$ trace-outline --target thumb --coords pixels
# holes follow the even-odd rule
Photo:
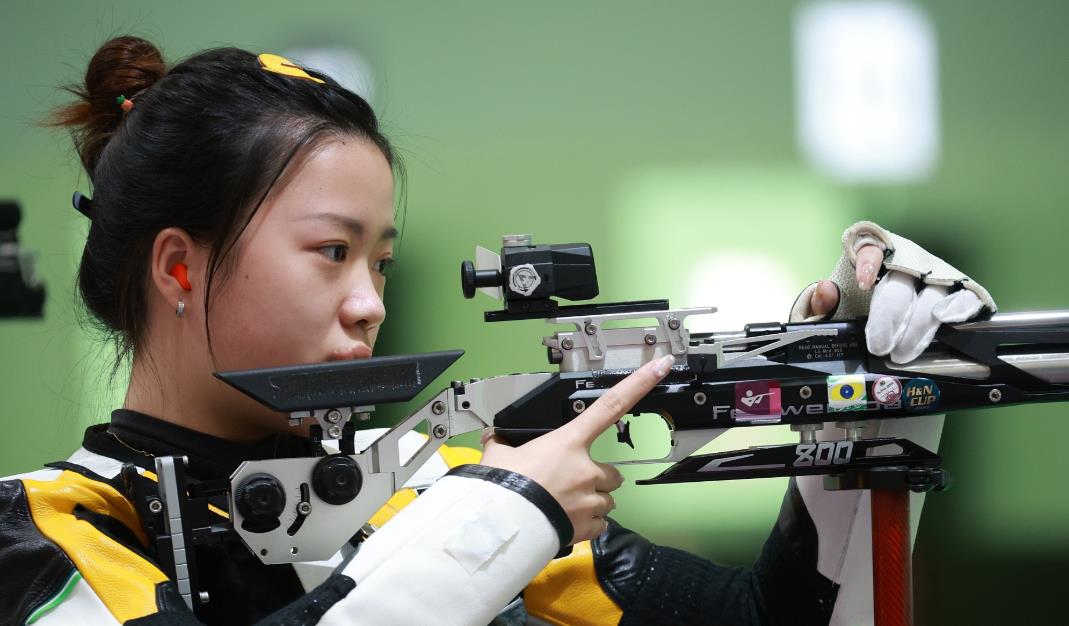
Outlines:
[[[481,445],[485,453],[498,448],[513,448],[505,439],[498,435],[489,432],[483,434],[481,438]]]
[[[812,316],[818,316],[823,317],[838,307],[840,295],[838,286],[832,280],[821,280],[813,291],[810,303],[810,312]]]
[[[504,467],[503,463],[507,462],[513,452],[513,448],[504,440],[500,437],[495,435],[483,436],[482,443],[482,453],[477,463],[494,467]]]
[[[599,435],[614,424],[629,411],[667,375],[675,361],[675,356],[667,355],[650,362],[641,367],[609,389],[589,408],[559,430],[566,430],[589,447]]]

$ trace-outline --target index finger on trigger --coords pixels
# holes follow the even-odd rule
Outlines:
[[[607,391],[585,411],[561,429],[571,429],[588,447],[603,432],[614,424],[663,379],[675,362],[673,355],[667,355],[646,364],[616,384]]]

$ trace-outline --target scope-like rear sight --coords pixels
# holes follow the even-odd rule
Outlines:
[[[591,245],[584,243],[534,245],[530,235],[510,235],[504,237],[500,257],[484,249],[479,251],[478,264],[465,260],[461,266],[461,279],[464,296],[471,299],[478,288],[486,289],[503,298],[505,303],[505,311],[487,313],[487,321],[541,318],[552,316],[559,308],[553,297],[574,301],[586,300],[596,297],[599,293],[595,266]]]

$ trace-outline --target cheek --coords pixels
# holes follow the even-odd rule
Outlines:
[[[288,263],[276,259],[240,264],[224,283],[213,303],[210,315],[213,345],[221,366],[233,369],[287,365],[322,359],[323,344],[335,316],[330,305],[328,292],[312,273],[302,270],[301,266],[292,260]]]

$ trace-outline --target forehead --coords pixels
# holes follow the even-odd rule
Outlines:
[[[326,139],[295,159],[279,188],[268,197],[260,211],[272,214],[272,219],[282,218],[287,221],[312,214],[328,212],[356,219],[377,230],[393,224],[393,204],[394,184],[392,171],[380,149],[368,140],[349,136]]]

